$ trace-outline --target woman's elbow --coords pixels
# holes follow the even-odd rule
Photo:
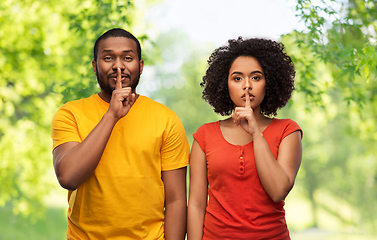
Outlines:
[[[273,202],[277,203],[283,201],[287,195],[283,196],[274,196],[270,198],[273,200]]]
[[[284,200],[285,200],[285,199],[293,187],[293,185],[290,186],[284,189],[281,189],[283,190],[270,195],[270,198],[276,203],[280,202]]]

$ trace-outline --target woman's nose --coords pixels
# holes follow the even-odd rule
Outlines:
[[[249,89],[251,88],[251,84],[249,79],[245,79],[243,87],[244,90]]]

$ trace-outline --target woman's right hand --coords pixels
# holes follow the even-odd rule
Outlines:
[[[256,120],[255,117],[253,109],[251,108],[250,99],[248,91],[246,91],[245,94],[246,100],[245,107],[236,107],[231,117],[236,125],[240,125],[245,131],[254,137],[256,134],[260,134],[261,132],[258,125]]]

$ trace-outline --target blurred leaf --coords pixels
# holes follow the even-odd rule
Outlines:
[[[89,96],[99,91],[91,64],[95,39],[108,29],[115,27],[121,27],[133,32],[133,26],[139,22],[146,5],[156,1],[138,1],[139,10],[135,6],[135,0],[88,0],[84,1],[68,0],[63,1],[43,0],[5,0],[0,2],[0,160],[0,207],[12,202],[14,215],[20,213],[34,217],[43,214],[42,207],[42,199],[57,182],[51,182],[51,178],[54,174],[51,151],[50,123],[53,115],[64,102]],[[140,36],[144,43],[148,43],[149,40],[142,27],[137,27],[142,33],[135,32],[136,37]]]

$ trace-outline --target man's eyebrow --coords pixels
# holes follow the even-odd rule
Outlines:
[[[132,49],[128,50],[124,50],[121,52],[126,53],[134,53]]]
[[[113,52],[113,50],[109,49],[105,49],[101,52],[103,53],[106,52],[104,53]],[[125,50],[121,52],[126,53],[131,53],[129,52],[133,53],[133,50],[131,49],[129,50]]]

